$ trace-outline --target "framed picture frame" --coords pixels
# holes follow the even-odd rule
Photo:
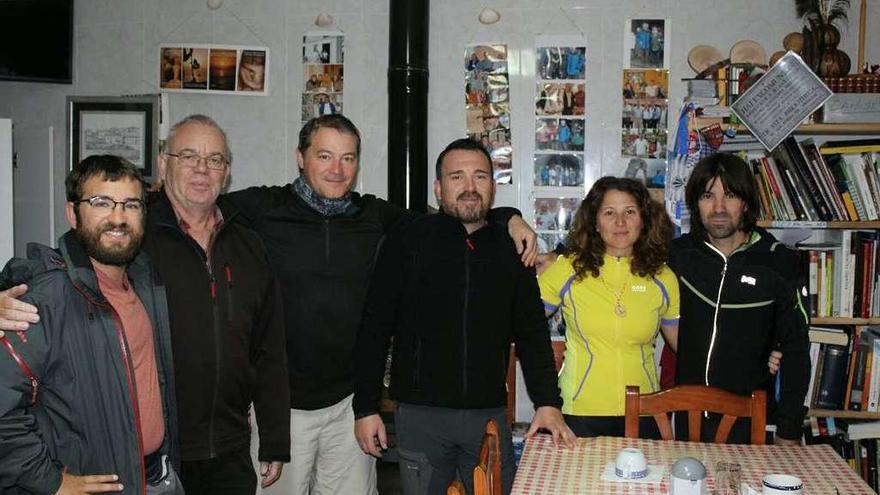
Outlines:
[[[160,95],[150,95],[111,97],[83,96],[67,96],[68,169],[86,157],[99,154],[113,154],[125,158],[141,169],[144,178],[151,178],[153,173],[153,164],[158,154],[159,115]]]
[[[269,48],[264,46],[248,46],[201,44],[184,43],[172,45],[160,45],[159,49],[158,86],[161,91],[246,96],[267,96],[269,88]]]

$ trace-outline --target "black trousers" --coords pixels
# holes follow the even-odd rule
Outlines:
[[[622,416],[590,416],[564,415],[564,419],[571,430],[579,437],[613,436],[622,437],[625,435],[625,418]],[[639,425],[639,437],[647,439],[661,439],[659,429],[653,417],[641,417]]]
[[[257,478],[251,459],[249,449],[246,447],[240,450],[225,454],[212,459],[182,462],[180,477],[187,495],[252,495],[256,494]]]
[[[501,458],[503,494],[509,493],[513,483],[514,467],[511,432],[506,422],[505,408],[479,409],[454,409],[399,403],[395,415],[395,426],[398,438],[399,467],[404,495],[444,495],[450,481],[458,477],[466,487],[467,493],[473,493],[473,470],[478,462],[480,446],[487,422],[491,417],[498,423]]]

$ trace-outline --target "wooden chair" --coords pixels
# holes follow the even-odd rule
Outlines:
[[[638,386],[627,386],[625,408],[625,438],[639,438],[639,417],[644,414],[652,415],[657,423],[663,440],[674,440],[670,420],[667,413],[675,411],[688,411],[688,441],[700,442],[701,414],[705,411],[724,414],[714,438],[715,443],[725,443],[737,417],[751,417],[751,444],[761,445],[765,443],[766,413],[766,392],[762,390],[753,391],[751,397],[745,397],[713,387],[698,385],[682,385],[650,394],[640,395]]]
[[[506,416],[507,422],[511,425],[514,423],[516,402],[516,364],[517,358],[515,352],[515,345],[511,344],[510,357],[509,357],[507,377],[506,380],[508,393],[507,397]],[[557,372],[560,370],[564,356],[565,346],[565,342],[555,340],[551,342],[554,358],[554,362]]]
[[[494,420],[490,419],[487,423],[485,433],[482,440],[479,456],[479,461],[477,465],[474,469],[474,495],[501,495],[502,491],[501,464],[501,456],[498,426]]]
[[[467,495],[465,488],[461,481],[455,479],[448,486],[446,494],[449,495]]]

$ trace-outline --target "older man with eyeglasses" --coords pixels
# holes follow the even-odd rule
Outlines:
[[[192,115],[175,124],[169,132],[166,151],[158,158],[158,171],[164,190],[150,194],[144,247],[167,289],[180,429],[181,479],[187,494],[254,494],[257,481],[250,455],[249,405],[253,403],[259,430],[259,457],[262,486],[269,486],[281,476],[282,464],[290,459],[289,396],[284,332],[279,289],[261,240],[240,221],[232,205],[219,209],[216,200],[229,181],[232,157],[224,131],[208,116]],[[9,299],[3,305],[22,309],[20,313],[5,312],[0,327],[6,330],[24,329],[10,320],[37,321],[36,309]],[[117,201],[90,198],[98,207],[115,208]],[[20,286],[6,293],[13,296],[22,294],[26,287]],[[128,211],[128,202],[121,209]]]

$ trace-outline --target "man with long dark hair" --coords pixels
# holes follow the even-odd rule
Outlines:
[[[772,234],[756,225],[759,203],[753,175],[744,161],[731,154],[715,154],[700,161],[695,167],[686,186],[685,199],[692,218],[691,232],[673,241],[669,264],[679,277],[681,292],[681,316],[678,341],[677,382],[681,384],[706,384],[747,396],[755,389],[771,389],[771,421],[776,420],[776,444],[798,444],[806,408],[803,404],[809,379],[810,363],[808,353],[808,319],[804,304],[806,292],[796,254],[775,239]],[[768,357],[775,348],[782,351],[785,365],[779,370],[779,394],[772,393],[773,381],[767,367]],[[748,418],[740,418],[729,436],[730,442],[749,443]],[[703,421],[703,438],[713,434],[719,421],[711,416],[709,421]],[[682,422],[676,434],[687,436],[686,425]]]

